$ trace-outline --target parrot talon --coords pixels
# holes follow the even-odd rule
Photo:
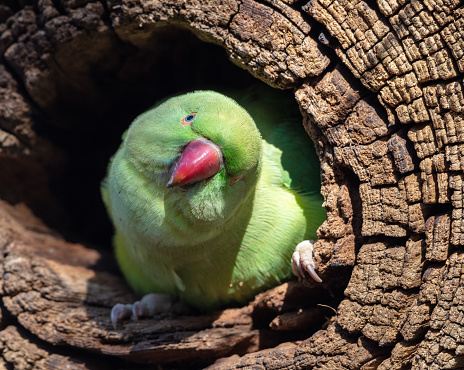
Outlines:
[[[115,330],[118,323],[125,319],[132,317],[133,319],[137,320],[144,317],[152,317],[157,314],[162,313],[170,312],[174,306],[178,312],[182,312],[181,306],[175,304],[174,298],[166,294],[151,293],[143,296],[141,300],[137,301],[132,304],[116,304],[111,311],[111,321]]]
[[[146,309],[145,311],[143,304],[139,301],[137,301],[132,304],[132,317],[136,320],[137,320],[141,317],[147,316],[145,315]]]
[[[171,310],[174,300],[172,296],[165,294],[151,293],[142,297],[140,301],[135,302],[132,306],[132,315],[136,320],[142,317],[151,317],[156,314],[169,312]]]
[[[111,313],[110,318],[111,316],[111,320],[114,330],[116,330],[117,324],[123,320],[123,319],[130,318],[132,311],[132,305],[128,304],[122,304],[118,303],[112,307]]]
[[[302,278],[305,279],[307,272],[316,282],[322,282],[322,280],[317,274],[315,270],[315,264],[313,258],[314,241],[305,240],[297,245],[294,252],[292,256],[292,273],[300,279]]]

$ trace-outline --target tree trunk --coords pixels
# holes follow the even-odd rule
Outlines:
[[[464,100],[460,73],[464,73],[464,10],[458,1],[380,0],[374,2],[314,0],[307,3],[290,0],[109,0],[105,1],[69,0],[4,0],[0,4],[0,154],[0,260],[2,300],[0,343],[3,365],[18,368],[149,368],[155,364],[172,368],[212,367],[223,368],[405,369],[410,368],[448,369],[464,367],[463,280],[464,256],[459,248],[463,243]],[[128,123],[160,98],[176,92],[217,86],[244,87],[258,79],[275,88],[292,90],[302,113],[304,127],[315,142],[320,158],[327,219],[319,229],[314,255],[323,284],[290,282],[257,296],[249,305],[200,316],[164,315],[140,321],[129,321],[114,330],[108,317],[113,304],[135,300],[114,264],[111,254],[111,228],[99,196],[99,181],[104,177],[106,164]]]

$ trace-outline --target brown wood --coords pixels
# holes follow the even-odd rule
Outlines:
[[[463,367],[463,255],[459,248],[464,244],[463,189],[464,98],[462,93],[464,10],[459,2],[379,0],[375,2],[316,0],[304,4],[293,0],[134,1],[26,0],[0,3],[0,262],[2,301],[0,341],[1,365],[22,369],[145,367],[140,362],[179,367],[245,368],[386,369],[421,368],[438,369]],[[255,77],[278,89],[293,89],[307,131],[314,140],[320,157],[327,221],[320,227],[314,255],[323,284],[290,282],[257,296],[250,306],[194,316],[163,315],[152,319],[126,322],[115,330],[109,322],[111,305],[136,299],[115,268],[109,244],[111,230],[97,192],[107,159],[130,120],[161,97],[179,91],[222,84],[245,86]],[[224,59],[224,52],[247,74]],[[319,303],[334,307],[338,314],[330,319],[333,312]]]

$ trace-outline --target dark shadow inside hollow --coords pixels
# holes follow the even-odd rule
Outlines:
[[[61,49],[54,57],[59,65],[53,78],[58,79],[55,103],[43,109],[39,118],[38,130],[53,141],[65,153],[65,163],[58,172],[52,175],[52,191],[64,208],[68,218],[64,227],[61,219],[57,222],[49,221],[50,226],[56,228],[70,241],[98,244],[110,247],[113,230],[101,200],[99,185],[105,175],[108,161],[120,144],[122,134],[134,118],[166,96],[201,89],[245,89],[251,85],[264,84],[231,62],[223,48],[200,40],[188,30],[172,26],[154,28],[149,41],[142,44],[148,47],[141,49],[113,37],[111,46],[101,50],[101,55],[84,55],[81,60],[71,60],[73,54]],[[283,95],[292,96],[292,91],[281,91]],[[74,47],[71,42],[67,47]]]

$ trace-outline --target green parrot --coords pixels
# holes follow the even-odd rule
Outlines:
[[[316,230],[325,218],[320,191],[320,167],[312,143],[289,105],[270,95],[255,92],[237,96],[246,110],[231,98],[213,91],[196,91],[165,100],[135,119],[123,136],[122,144],[110,161],[107,175],[101,186],[103,200],[115,229],[114,243],[116,259],[126,279],[135,292],[146,297],[133,304],[117,304],[110,315],[114,324],[130,316],[148,316],[164,310],[174,310],[178,301],[199,311],[206,311],[234,303],[246,303],[256,294],[289,278],[293,269],[295,275],[304,276],[305,270],[319,282],[312,259],[312,243],[307,240],[316,238]]]

